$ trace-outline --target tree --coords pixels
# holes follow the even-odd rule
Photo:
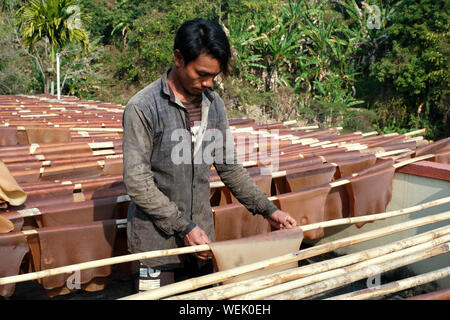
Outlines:
[[[39,90],[42,91],[41,84],[37,79],[38,73],[33,64],[33,60],[29,58],[22,48],[19,41],[17,41],[16,31],[16,27],[14,23],[14,16],[12,12],[0,12],[0,34],[2,35],[0,38],[0,94],[31,93],[35,90]]]
[[[80,10],[75,0],[31,0],[28,4],[22,7],[17,11],[19,31],[21,37],[22,43],[27,49],[30,55],[35,59],[44,80],[44,89],[45,93],[49,93],[49,87],[50,81],[56,76],[56,54],[70,44],[80,44],[85,54],[89,48],[89,39],[87,31],[82,27]]]
[[[448,13],[448,0],[402,0],[397,10],[397,13],[386,27],[385,32],[388,38],[384,45],[379,47],[377,61],[370,68],[370,80],[375,84],[374,97],[372,104],[380,114],[382,111],[385,116],[378,126],[388,127],[395,122],[397,127],[407,128],[426,127],[426,136],[437,138],[450,135],[450,127],[448,123],[448,118],[450,114],[449,101],[450,55],[449,36],[450,21]],[[386,97],[388,101],[383,101],[380,97]],[[396,109],[405,110],[397,113]]]

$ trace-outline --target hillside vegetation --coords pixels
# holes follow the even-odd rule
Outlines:
[[[261,122],[297,119],[300,123],[324,126],[344,126],[347,130],[378,131],[382,133],[403,132],[417,128],[427,128],[426,137],[433,139],[450,136],[449,108],[449,27],[448,0],[375,0],[368,2],[349,0],[229,0],[225,1],[205,0],[120,0],[2,0],[0,22],[0,94],[39,93],[50,92],[56,78],[55,57],[60,53],[63,85],[63,94],[123,104],[139,90],[156,79],[171,66],[174,34],[183,21],[197,17],[216,20],[221,23],[229,36],[233,54],[231,75],[216,79],[215,88],[225,101],[230,117],[252,117]]]

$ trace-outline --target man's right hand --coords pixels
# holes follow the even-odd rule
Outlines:
[[[184,238],[184,242],[186,246],[191,246],[207,244],[211,242],[209,238],[205,232],[198,226],[195,226]],[[210,252],[201,252],[197,253],[193,254],[198,258],[203,260],[207,260],[210,256]]]

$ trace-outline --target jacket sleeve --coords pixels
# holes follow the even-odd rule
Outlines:
[[[238,163],[237,159],[237,155],[232,135],[229,129],[228,121],[222,99],[216,95],[217,103],[217,110],[219,117],[217,125],[217,129],[221,131],[223,139],[222,144],[217,148],[221,148],[220,152],[216,152],[216,156],[214,164],[218,174],[225,185],[229,188],[231,192],[248,210],[254,214],[259,214],[267,218],[269,216],[278,209],[256,185],[242,164]]]
[[[169,198],[159,190],[154,181],[151,165],[151,157],[153,146],[153,135],[151,114],[147,109],[145,113],[141,107],[133,104],[128,104],[125,109],[123,116],[123,177],[125,186],[128,194],[133,202],[146,214],[150,216],[155,226],[165,234],[169,236],[177,234],[182,238],[195,227],[194,222],[182,216],[175,203],[169,200]]]

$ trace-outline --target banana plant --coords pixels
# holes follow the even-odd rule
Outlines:
[[[261,85],[261,79],[255,74],[259,74],[254,70],[262,70],[266,68],[266,66],[262,64],[262,58],[261,54],[256,53],[254,49],[255,43],[259,38],[256,34],[255,27],[249,18],[248,14],[243,17],[236,17],[228,14],[226,23],[229,34],[229,38],[231,47],[233,51],[233,56],[235,71],[240,76],[258,85]]]

